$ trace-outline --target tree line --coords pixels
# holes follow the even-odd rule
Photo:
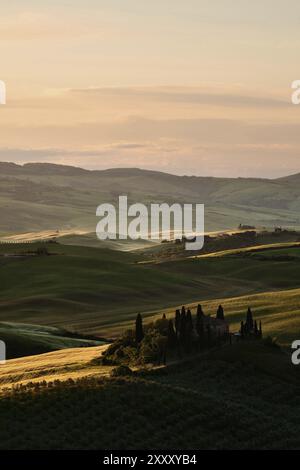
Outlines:
[[[215,316],[206,315],[199,303],[193,316],[191,309],[184,306],[176,310],[173,318],[167,318],[165,314],[154,321],[144,323],[141,313],[137,313],[134,330],[128,330],[110,346],[104,354],[103,358],[104,364],[137,364],[150,363],[165,364],[169,358],[181,358],[186,355],[195,354],[206,349],[246,338],[258,338],[262,336],[262,325],[253,319],[252,310],[248,309],[246,316],[246,320],[241,322],[240,332],[230,333],[228,324],[226,320],[223,306],[219,305]]]

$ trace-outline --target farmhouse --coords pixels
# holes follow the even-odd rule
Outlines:
[[[208,316],[205,316],[204,321],[204,326],[208,327],[208,324],[214,334],[219,337],[222,336],[226,336],[224,335],[229,334],[229,326],[225,318],[223,319],[216,318]]]
[[[198,305],[197,312],[197,319],[201,326],[199,327],[205,332],[209,331],[217,337],[221,337],[225,336],[229,334],[229,325],[225,318],[224,311],[223,307],[220,305],[217,310],[216,316],[212,317],[208,315],[205,315],[200,305]]]

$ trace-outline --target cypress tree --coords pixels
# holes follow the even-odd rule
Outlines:
[[[187,329],[191,331],[192,331],[194,327],[193,325],[193,321],[191,311],[189,308],[187,311],[186,317],[186,321]]]
[[[197,309],[196,322],[196,331],[200,339],[204,334],[204,315],[202,309]]]
[[[253,331],[254,325],[252,312],[250,307],[249,307],[247,312],[246,323],[246,328],[247,332],[249,332]]]
[[[181,319],[180,311],[178,308],[175,313],[175,328],[176,336],[178,337],[179,335]]]
[[[136,343],[138,344],[143,340],[144,336],[143,326],[142,317],[140,313],[138,313],[136,319],[136,324],[135,333]]]
[[[192,342],[193,328],[193,324],[192,315],[190,309],[187,310],[186,319],[186,337],[185,339],[187,351],[191,351]]]
[[[179,337],[182,342],[184,342],[186,335],[186,317],[185,308],[183,307],[181,312],[180,321]]]
[[[216,318],[220,320],[224,320],[225,319],[224,314],[224,310],[222,306],[223,305],[219,305],[217,312]]]
[[[169,320],[168,327],[168,346],[172,348],[176,345],[177,341],[176,334],[174,329],[173,320]]]
[[[255,319],[254,326],[254,332],[256,336],[259,334],[258,325],[257,327],[257,322]]]
[[[240,329],[241,337],[244,337],[245,333],[245,328],[244,323],[245,322],[241,321],[241,327]]]
[[[204,316],[204,311],[203,313],[202,306],[199,304],[198,303],[197,310],[197,317],[200,316]]]
[[[262,323],[260,320],[259,325],[259,336],[262,337]]]

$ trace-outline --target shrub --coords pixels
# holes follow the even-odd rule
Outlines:
[[[162,335],[155,329],[147,331],[147,332],[140,346],[139,354],[139,358],[141,363],[159,363],[163,361],[163,357],[166,347],[166,341],[167,341],[166,337]]]
[[[125,332],[123,336],[118,339],[108,347],[108,349],[104,352],[102,360],[102,365],[109,365],[114,364],[127,363],[132,362],[135,357],[136,353],[136,345],[134,336],[131,330]]]

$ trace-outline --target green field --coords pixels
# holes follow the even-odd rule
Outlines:
[[[293,340],[300,338],[300,289],[291,289],[283,291],[274,291],[257,294],[227,298],[217,298],[213,300],[205,300],[201,304],[205,313],[214,316],[220,303],[224,307],[226,319],[230,326],[231,332],[237,332],[240,328],[240,323],[245,320],[246,311],[250,305],[254,314],[255,320],[262,321],[264,336],[270,336],[276,339],[284,348],[289,348]],[[162,310],[168,318],[174,318],[174,313],[175,307]],[[198,302],[193,304],[193,302],[186,305],[195,315]],[[161,317],[161,313],[153,315],[153,320]]]
[[[209,302],[213,305],[214,298],[225,304],[229,317],[234,316],[236,305],[242,304],[241,311],[250,304],[258,308],[256,296],[239,301],[239,297],[274,291],[275,295],[264,294],[257,298],[265,308],[269,307],[269,313],[287,315],[292,326],[296,328],[299,307],[298,292],[300,275],[299,248],[290,248],[265,252],[262,260],[257,253],[246,257],[242,255],[189,259],[148,265],[138,264],[144,258],[142,253],[126,253],[97,248],[54,244],[46,244],[51,256],[32,256],[28,251],[34,251],[40,244],[18,245],[0,245],[0,254],[18,254],[18,256],[0,256],[0,322],[24,323],[65,328],[72,332],[87,333],[110,337],[123,330],[135,317],[137,312],[142,312],[148,318],[165,309],[193,302]],[[278,253],[282,256],[291,256],[287,259],[278,258]],[[235,323],[241,319],[237,315]]]
[[[93,246],[88,239],[84,247],[72,244],[79,238],[69,236],[66,243],[26,243],[0,244],[0,338],[5,340],[11,357],[28,356],[10,360],[0,367],[0,449],[7,449],[201,449],[300,449],[300,439],[297,430],[300,417],[300,369],[290,363],[290,342],[300,337],[300,248],[295,242],[223,251],[214,256],[190,257],[149,262],[146,249],[124,252]],[[250,305],[255,319],[262,321],[264,338],[274,337],[282,349],[264,340],[235,342],[179,359],[171,358],[167,366],[137,368],[129,376],[111,377],[112,366],[100,363],[100,356],[107,346],[103,345],[100,337],[113,338],[132,325],[137,313],[142,311],[145,323],[164,314],[169,318],[174,318],[174,309],[184,304],[194,312],[199,301],[206,314],[215,315],[218,305],[222,303],[231,331],[237,331]],[[101,343],[88,339],[85,335],[98,335]]]
[[[97,332],[99,334],[109,325],[116,324],[134,316],[138,310],[147,310],[173,304],[174,300],[195,298],[196,287],[178,273],[166,272],[141,266],[136,263],[139,258],[135,255],[107,250],[83,247],[49,244],[48,248],[51,256],[0,257],[0,319],[4,321],[19,322],[67,327],[73,331]],[[34,243],[29,245],[9,245],[10,253],[36,249]],[[4,244],[1,248],[4,254],[8,249]]]
[[[8,359],[36,354],[41,354],[46,352],[69,348],[94,346],[103,344],[103,341],[84,338],[73,335],[69,332],[59,328],[36,325],[16,323],[2,322],[0,325],[0,339],[6,343],[6,358]]]

